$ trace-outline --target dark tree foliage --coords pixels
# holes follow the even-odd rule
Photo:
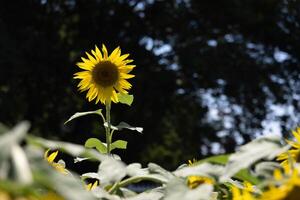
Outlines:
[[[0,122],[11,125],[25,119],[32,122],[32,133],[54,139],[59,139],[83,144],[88,137],[104,137],[104,131],[98,127],[100,120],[94,116],[79,119],[65,126],[64,121],[75,112],[96,109],[100,106],[87,102],[84,95],[77,92],[76,81],[71,78],[77,70],[75,64],[85,52],[104,43],[111,49],[120,46],[123,52],[129,52],[137,67],[134,71],[136,78],[132,79],[133,87],[131,91],[136,97],[132,107],[117,104],[113,106],[113,122],[125,121],[130,124],[144,127],[144,135],[138,135],[127,132],[114,136],[129,141],[128,150],[118,152],[126,162],[140,161],[144,163],[157,162],[168,168],[173,168],[193,157],[198,158],[216,153],[232,152],[237,146],[265,133],[287,133],[299,123],[300,103],[299,61],[300,49],[300,2],[290,0],[212,0],[208,1],[190,0],[150,0],[146,1],[104,0],[35,0],[11,1],[7,0],[0,3],[0,64],[1,68],[0,91]]]

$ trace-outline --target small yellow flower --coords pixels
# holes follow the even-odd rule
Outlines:
[[[54,160],[58,154],[58,151],[56,151],[52,153],[49,155],[48,156],[50,149],[49,149],[45,152],[44,157],[44,159],[53,167],[58,171],[61,173],[66,174],[68,174],[68,171],[66,170],[64,165],[63,164],[54,162]]]
[[[197,161],[194,157],[192,160],[188,160],[188,166],[194,166]]]
[[[93,183],[89,183],[87,186],[86,184],[86,190],[90,191],[94,189],[99,185],[99,181],[98,180]]]
[[[261,200],[299,200],[300,198],[300,180],[299,171],[295,168],[291,173],[287,174],[282,174],[279,169],[274,172],[274,178],[276,182],[276,184],[269,185],[269,189],[263,193],[260,199]]]
[[[300,162],[300,127],[297,127],[296,130],[292,131],[293,136],[295,137],[296,141],[293,141],[287,140],[288,144],[290,144],[292,147],[292,149],[288,150],[288,151],[281,154],[277,157],[278,162],[279,161],[282,161],[281,164],[285,171],[289,171],[291,167],[290,162]]]
[[[190,189],[193,189],[198,187],[199,185],[204,184],[209,184],[213,185],[214,184],[214,180],[210,178],[201,176],[191,175],[193,176],[188,176],[187,180],[187,184]]]
[[[86,97],[89,101],[96,100],[96,103],[100,102],[104,104],[108,104],[112,101],[115,103],[119,102],[117,93],[127,94],[132,85],[126,80],[134,77],[135,75],[129,74],[136,65],[127,65],[134,61],[126,58],[130,55],[128,54],[121,55],[121,50],[118,46],[109,56],[105,45],[102,45],[102,54],[97,46],[91,51],[92,55],[86,52],[88,59],[82,57],[82,62],[78,62],[77,65],[80,68],[85,70],[74,74],[74,79],[82,79],[78,85],[80,91],[88,91]]]

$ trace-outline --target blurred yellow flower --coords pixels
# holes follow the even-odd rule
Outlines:
[[[127,94],[127,90],[131,88],[132,85],[126,80],[134,77],[135,75],[129,74],[136,65],[126,65],[134,61],[126,58],[130,55],[128,54],[121,55],[121,50],[118,46],[109,56],[106,46],[102,44],[102,54],[96,45],[95,50],[91,50],[92,55],[86,52],[88,58],[81,58],[83,62],[78,62],[77,65],[80,68],[85,70],[74,74],[74,79],[82,79],[78,85],[80,91],[88,91],[86,96],[89,101],[96,100],[96,103],[100,102],[104,104],[109,103],[112,101],[116,103],[119,102],[117,92]]]
[[[93,183],[89,183],[87,186],[86,184],[86,190],[90,191],[96,188],[99,184],[98,180]]]
[[[52,153],[49,155],[48,156],[50,149],[49,149],[45,152],[44,157],[44,159],[47,160],[48,163],[58,171],[63,174],[68,174],[68,172],[65,168],[64,164],[60,163],[58,163],[54,162],[54,160],[58,154],[58,151],[56,151]]]
[[[300,198],[300,181],[299,170],[295,169],[289,174],[282,174],[280,170],[275,170],[274,174],[274,178],[276,182],[276,184],[269,185],[269,189],[263,193],[260,199],[261,200],[299,200]]]
[[[300,160],[300,127],[297,127],[296,130],[292,131],[293,136],[295,137],[296,141],[293,141],[287,140],[288,144],[289,144],[293,147],[290,150],[279,155],[277,158],[278,161],[282,161],[281,164],[285,170],[285,171],[289,171],[291,167],[290,164],[290,162],[299,162]]]
[[[251,193],[248,189],[244,188],[245,189],[240,189],[235,186],[232,186],[231,188],[232,196],[232,200],[256,200],[256,199]]]
[[[0,200],[11,200],[10,196],[7,192],[0,190]]]
[[[210,178],[201,176],[197,176],[193,175],[194,176],[188,176],[187,179],[187,184],[190,189],[193,189],[198,187],[199,185],[204,184],[212,184],[210,185],[214,184],[214,180]]]

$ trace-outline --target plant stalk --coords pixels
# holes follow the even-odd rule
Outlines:
[[[106,102],[106,117],[107,127],[105,127],[106,131],[106,138],[107,150],[107,154],[110,155],[110,154],[111,148],[110,150],[111,142],[111,135],[110,131],[111,129],[110,114],[111,106],[111,102]]]

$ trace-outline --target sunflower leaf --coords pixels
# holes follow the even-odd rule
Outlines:
[[[131,106],[132,103],[134,99],[134,96],[133,95],[118,93],[118,98],[120,103],[126,104],[130,106]]]
[[[118,140],[114,142],[111,144],[111,150],[118,148],[119,149],[126,149],[127,147],[127,141],[122,140]]]
[[[85,147],[88,148],[95,148],[101,153],[106,153],[107,151],[106,144],[102,143],[99,139],[95,138],[89,138],[85,143]]]
[[[104,120],[104,117],[102,113],[102,109],[100,109],[93,111],[81,112],[77,112],[68,119],[64,124],[66,124],[76,118],[78,118],[86,115],[95,114],[100,115]]]
[[[124,122],[120,122],[117,126],[110,125],[110,128],[113,130],[117,130],[119,131],[123,129],[127,129],[139,132],[140,133],[144,132],[143,131],[143,128],[141,127],[134,127]],[[106,127],[108,127],[107,122],[105,122],[104,125]]]

